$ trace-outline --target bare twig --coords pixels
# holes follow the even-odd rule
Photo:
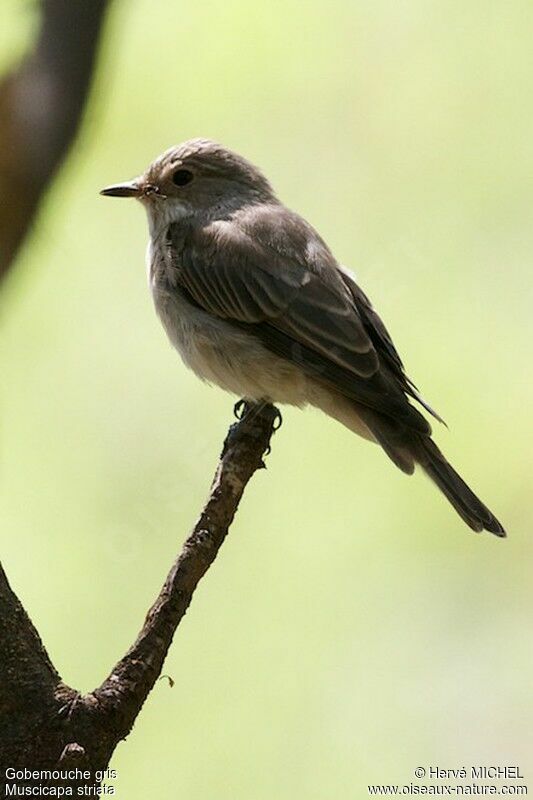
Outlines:
[[[6,76],[0,86],[0,279],[7,272],[32,222],[40,200],[76,133],[88,93],[101,29],[110,0],[41,0],[41,24],[35,49],[17,69]]]
[[[99,688],[84,696],[62,683],[26,613],[0,571],[0,766],[20,769],[89,769],[92,778],[57,780],[62,786],[95,786],[94,771],[105,769],[118,742],[127,736],[143,704],[159,675],[174,634],[190,603],[195,588],[215,558],[228,532],[246,485],[256,470],[263,466],[263,456],[267,449],[279,415],[275,408],[269,405],[247,407],[248,413],[230,428],[206,505],[171,570],[158,597],[149,612],[137,640]],[[5,797],[6,783],[3,775],[0,796]]]

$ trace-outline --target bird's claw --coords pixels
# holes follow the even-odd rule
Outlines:
[[[248,414],[253,415],[267,406],[266,402],[255,405],[244,399],[241,399],[235,403],[233,409],[234,415],[237,420],[241,421],[246,418]],[[283,419],[280,411],[274,406],[274,416],[272,426],[274,432],[280,429],[283,422]]]
[[[235,403],[233,409],[234,415],[238,421],[243,419],[245,412],[246,404],[246,400],[241,399]]]
[[[273,419],[272,426],[272,432],[273,434],[280,429],[283,422],[283,419],[280,411],[275,407],[274,408],[275,414]],[[266,448],[264,453],[264,457],[270,455],[272,448],[270,442]],[[267,466],[263,464],[263,466]]]
[[[234,405],[233,411],[236,419],[240,422],[249,417],[251,418],[261,410],[266,407],[267,403],[252,404],[248,401],[244,399],[239,399]],[[274,414],[272,422],[272,433],[275,433],[281,427],[283,420],[281,413],[275,406],[274,409]],[[271,453],[271,445],[269,444],[264,453],[265,458]],[[266,467],[263,461],[260,466]]]

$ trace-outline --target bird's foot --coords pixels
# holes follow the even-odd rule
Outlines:
[[[275,415],[273,424],[273,428],[274,432],[280,429],[283,423],[283,418],[281,413],[278,408],[274,406]]]
[[[251,402],[245,399],[241,399],[234,404],[233,412],[237,420],[241,421],[248,418],[250,420],[268,406],[272,405],[268,401],[263,401],[256,403]],[[273,430],[276,431],[281,427],[283,420],[281,413],[275,406],[272,406],[274,412],[273,426]]]
[[[281,413],[278,408],[274,406],[274,416],[272,425],[272,429],[273,433],[279,430],[283,423],[283,419]],[[270,453],[272,448],[269,443],[264,454],[267,457]]]
[[[245,399],[241,399],[234,404],[233,413],[237,420],[242,420],[246,414],[246,410],[247,402]]]
[[[266,401],[255,403],[245,399],[241,399],[234,404],[234,415],[239,422],[245,421],[250,422],[262,411],[268,407],[272,410],[273,415],[272,422],[272,430],[274,434],[281,426],[283,421],[281,413],[277,408]],[[264,455],[269,455],[271,451],[270,443],[266,449]]]

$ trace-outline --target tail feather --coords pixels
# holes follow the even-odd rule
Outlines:
[[[415,463],[419,464],[442,492],[469,527],[478,532],[485,529],[501,537],[506,536],[503,526],[473,492],[449,463],[430,437],[407,428],[404,424],[366,408],[360,407],[357,412],[372,433],[374,437],[394,463],[407,474],[413,474]]]
[[[376,441],[400,470],[411,475],[418,463],[442,492],[468,526],[478,532],[485,529],[500,537],[505,537],[504,527],[472,491],[449,463],[427,433],[418,432],[405,425],[403,421],[392,418],[360,404],[356,404],[328,391],[319,391],[315,387],[314,404],[356,433]]]
[[[506,533],[502,525],[487,507],[483,504],[449,463],[435,444],[429,437],[420,437],[420,444],[415,455],[417,461],[428,475],[436,484],[466,523],[475,531],[487,530],[500,537],[505,537]]]

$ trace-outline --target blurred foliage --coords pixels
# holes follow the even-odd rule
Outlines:
[[[98,197],[99,187],[136,174],[168,145],[198,135],[216,138],[261,165],[285,201],[314,223],[342,261],[353,268],[391,329],[411,376],[451,426],[437,431],[437,441],[510,531],[508,541],[472,534],[421,474],[407,480],[380,452],[317,413],[286,410],[264,473],[256,476],[216,565],[201,586],[164,667],[176,682],[159,681],[129,739],[114,756],[119,797],[199,800],[363,797],[370,781],[409,783],[415,765],[519,764],[530,775],[533,709],[531,644],[531,420],[533,92],[533,6],[527,1],[344,0],[296,2],[132,0],[115,5],[83,134],[47,200],[46,208],[3,294],[2,556],[8,573],[66,681],[86,691],[96,685],[132,641],[178,547],[201,508],[231,414],[233,399],[193,378],[167,344],[152,309],[142,271],[147,228],[139,206]],[[28,41],[34,21],[28,2],[4,2],[0,62],[4,68]]]

